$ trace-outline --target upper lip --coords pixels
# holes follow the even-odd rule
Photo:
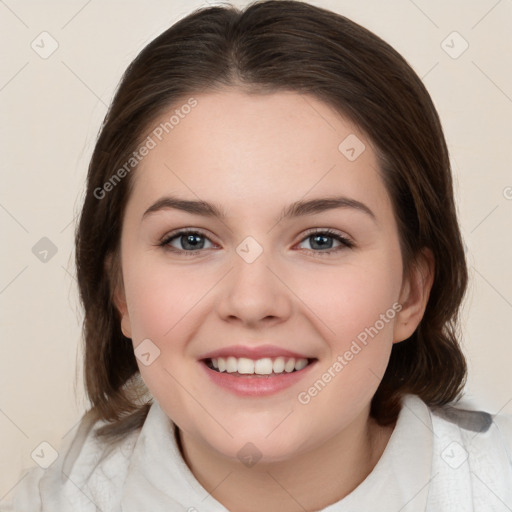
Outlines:
[[[211,359],[221,357],[225,358],[231,356],[238,358],[247,358],[256,360],[258,359],[267,358],[286,357],[300,359],[312,359],[305,355],[276,346],[272,345],[251,346],[239,345],[234,345],[209,352],[201,356],[199,359]]]

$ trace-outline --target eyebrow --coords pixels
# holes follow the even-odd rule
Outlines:
[[[339,208],[350,208],[365,213],[375,221],[376,217],[372,210],[365,204],[357,200],[342,196],[334,196],[336,197],[318,198],[305,201],[301,200],[295,202],[284,208],[279,216],[276,220],[276,223],[280,222],[285,219],[316,214],[326,211]],[[142,217],[142,220],[151,214],[162,210],[173,209],[184,211],[193,214],[209,217],[216,217],[224,220],[227,216],[225,210],[219,205],[200,200],[189,200],[183,199],[173,196],[167,196],[158,200],[145,211]]]

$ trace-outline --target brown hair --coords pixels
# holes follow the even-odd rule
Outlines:
[[[258,1],[241,10],[231,6],[198,9],[172,26],[146,46],[126,70],[102,126],[89,166],[86,195],[76,235],[76,259],[79,288],[84,309],[85,379],[87,393],[97,417],[107,422],[99,434],[115,439],[143,425],[151,401],[137,367],[132,345],[120,330],[120,316],[113,303],[113,286],[121,274],[119,259],[120,236],[124,210],[130,191],[130,173],[107,193],[98,193],[113,174],[127,162],[156,118],[189,95],[235,86],[255,95],[285,90],[313,95],[355,123],[367,135],[377,153],[381,175],[390,196],[398,226],[405,273],[415,264],[422,248],[430,248],[435,260],[435,274],[429,299],[422,321],[409,340],[394,344],[387,370],[372,401],[371,414],[382,426],[394,421],[399,411],[401,398],[406,392],[418,395],[430,406],[441,405],[458,399],[466,379],[466,363],[458,343],[458,313],[467,285],[467,267],[455,209],[449,156],[437,112],[424,85],[402,56],[373,33],[346,18],[328,10],[293,0]]]

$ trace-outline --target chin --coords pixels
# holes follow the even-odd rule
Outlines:
[[[311,436],[306,433],[291,433],[289,429],[276,427],[280,422],[274,422],[272,426],[266,425],[255,425],[255,421],[244,425],[235,426],[231,424],[228,429],[233,437],[228,436],[223,430],[212,436],[212,432],[197,433],[215,452],[224,457],[238,460],[249,467],[256,462],[260,464],[266,463],[270,464],[287,460],[299,454],[304,448]]]

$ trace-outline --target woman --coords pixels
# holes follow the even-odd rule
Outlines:
[[[467,268],[455,209],[449,158],[438,115],[423,84],[403,58],[380,38],[344,17],[305,3],[269,0],[238,10],[230,6],[201,9],[182,19],[148,45],[127,69],[101,130],[89,168],[87,191],[76,238],[78,280],[84,309],[86,387],[92,407],[53,467],[33,471],[20,484],[13,510],[168,510],[229,511],[470,510],[498,511],[512,507],[511,420],[455,406],[465,383],[466,364],[457,339],[458,313],[467,284]]]

